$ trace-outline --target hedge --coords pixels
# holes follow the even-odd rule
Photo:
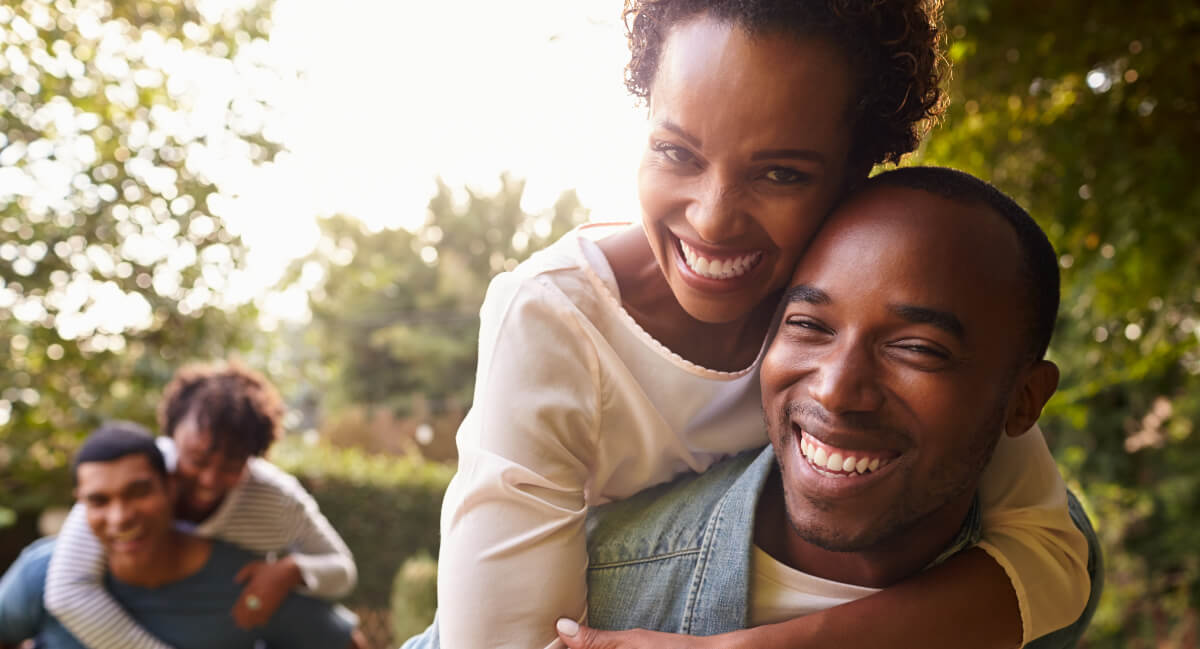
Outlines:
[[[439,537],[439,516],[443,493],[454,471],[453,467],[410,456],[400,457],[368,454],[358,449],[338,448],[322,443],[308,444],[297,436],[288,436],[276,443],[270,452],[270,460],[299,478],[314,496],[322,511],[342,536],[354,554],[358,569],[358,585],[344,603],[351,608],[388,609],[391,603],[393,582],[405,561],[416,556],[437,556]]]

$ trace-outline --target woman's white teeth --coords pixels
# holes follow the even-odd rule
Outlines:
[[[878,458],[859,457],[842,451],[828,451],[824,448],[813,443],[802,437],[800,443],[801,451],[805,458],[816,468],[826,471],[848,474],[856,473],[861,474],[875,471],[886,464],[891,460],[882,460]]]
[[[756,264],[763,254],[759,251],[731,259],[721,260],[711,260],[700,255],[685,242],[680,240],[681,247],[687,264],[693,271],[702,276],[712,279],[728,279],[741,276]]]

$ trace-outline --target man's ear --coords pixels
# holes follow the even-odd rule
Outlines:
[[[1009,405],[1009,410],[1005,423],[1005,433],[1012,437],[1017,437],[1030,429],[1040,416],[1044,406],[1057,389],[1060,376],[1058,367],[1050,361],[1040,360],[1025,370]]]

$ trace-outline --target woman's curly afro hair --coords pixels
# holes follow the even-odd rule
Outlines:
[[[945,108],[940,86],[946,67],[941,51],[941,0],[626,0],[623,15],[632,57],[626,69],[626,86],[632,94],[648,102],[665,41],[674,26],[701,15],[738,26],[751,35],[785,34],[798,38],[821,37],[842,50],[855,72],[858,101],[852,108],[855,137],[853,158],[856,163],[895,163],[918,146],[920,139]]]
[[[230,456],[262,456],[280,434],[285,407],[277,390],[265,377],[237,362],[214,364],[190,364],[179,369],[164,390],[158,413],[160,430],[173,438],[176,428],[189,416],[200,431],[206,431],[212,436],[213,450],[218,450]]]

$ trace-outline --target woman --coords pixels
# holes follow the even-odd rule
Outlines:
[[[897,161],[917,145],[923,124],[940,110],[937,5],[927,2],[627,0],[625,12],[632,51],[627,86],[649,103],[650,131],[638,181],[644,220],[639,228],[585,227],[493,281],[481,313],[480,354],[474,405],[459,431],[460,465],[444,501],[439,577],[441,646],[450,648],[558,646],[553,624],[560,615],[583,620],[586,610],[584,523],[587,507],[626,496],[687,470],[702,471],[722,457],[765,443],[759,406],[757,369],[768,323],[797,259],[833,205],[866,178],[873,164]],[[813,635],[807,618],[776,626],[781,647],[841,636],[837,624],[868,614],[877,632],[858,639],[873,646],[879,630],[925,628],[936,635],[887,636],[891,645],[929,646],[933,639],[964,645],[1012,646],[1075,619],[1086,600],[1086,545],[1062,507],[1064,527],[985,530],[985,560],[951,560],[925,588],[891,588],[880,596],[834,609],[826,631]],[[982,600],[996,611],[992,628],[956,629],[946,619],[947,606]],[[1031,606],[1028,590],[1050,597]],[[1041,493],[1021,507],[1041,507]]]

